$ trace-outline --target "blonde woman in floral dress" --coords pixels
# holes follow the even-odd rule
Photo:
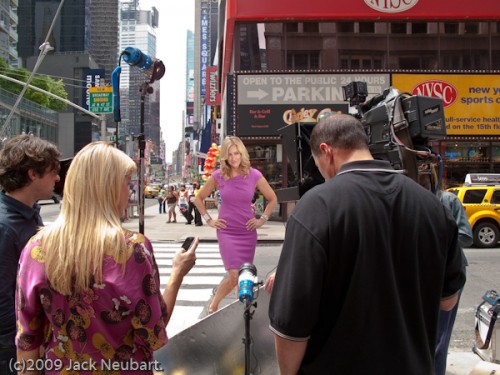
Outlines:
[[[103,142],[96,142],[86,146],[76,155],[68,171],[64,189],[64,201],[60,214],[53,224],[45,227],[30,240],[22,252],[19,266],[16,299],[17,332],[16,343],[19,362],[39,359],[44,356],[45,374],[61,373],[63,369],[75,370],[87,369],[105,372],[114,369],[124,374],[152,374],[154,369],[153,352],[167,343],[166,326],[172,314],[178,290],[184,276],[195,263],[194,249],[198,241],[186,252],[178,251],[173,260],[171,276],[164,292],[160,291],[159,273],[150,241],[142,234],[122,229],[119,216],[127,207],[131,176],[137,172],[134,161],[121,151]]]

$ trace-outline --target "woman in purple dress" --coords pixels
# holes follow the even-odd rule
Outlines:
[[[208,310],[210,314],[217,311],[220,301],[233,290],[237,284],[239,268],[244,262],[253,263],[257,240],[257,234],[256,229],[262,226],[268,219],[277,203],[276,195],[263,175],[257,170],[251,167],[248,153],[242,141],[237,137],[230,136],[224,139],[220,152],[220,169],[214,172],[207,180],[205,184],[195,198],[194,203],[209,226],[216,228],[220,252],[227,274],[218,287]],[[220,191],[221,201],[218,219],[212,219],[208,213],[204,203],[205,199],[216,189]],[[256,188],[263,194],[268,203],[264,212],[259,219],[256,218],[252,207],[252,200]]]
[[[48,374],[58,374],[65,370],[69,373],[87,370],[106,373],[113,369],[122,374],[152,374],[156,368],[152,352],[167,343],[166,326],[171,316],[178,290],[184,276],[194,264],[197,241],[186,253],[179,250],[173,260],[170,279],[164,292],[160,291],[159,273],[150,241],[141,234],[121,228],[120,216],[127,207],[130,178],[137,171],[134,161],[114,147],[103,142],[86,145],[73,159],[64,185],[64,200],[59,217],[50,225],[45,227],[30,240],[22,252],[19,264],[16,297],[17,336],[16,343],[19,363],[32,363],[45,365],[33,367]]]

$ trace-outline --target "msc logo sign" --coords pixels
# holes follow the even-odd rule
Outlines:
[[[445,81],[439,80],[428,80],[418,84],[418,85],[413,88],[412,93],[414,95],[426,96],[439,98],[443,100],[443,107],[449,106],[455,102],[457,98],[458,94],[457,89],[453,86]]]
[[[418,2],[418,0],[364,0],[365,3],[370,7],[378,11],[386,13],[397,13],[405,11],[410,9],[415,6]]]

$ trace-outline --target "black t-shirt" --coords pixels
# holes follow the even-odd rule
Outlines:
[[[465,277],[461,270],[461,259],[456,244],[457,225],[435,196],[404,175],[398,174],[385,161],[364,161],[346,164],[335,178],[310,190],[300,200],[288,221],[285,238],[271,298],[269,313],[271,329],[282,337],[309,341],[299,374],[357,375],[365,373],[385,375],[390,374],[420,375],[433,373],[433,366],[438,314],[440,299],[452,295],[464,285]]]

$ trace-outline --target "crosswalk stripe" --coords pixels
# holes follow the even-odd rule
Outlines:
[[[220,266],[222,265],[222,261],[218,259],[204,259],[199,257],[201,256],[197,256],[196,262],[196,266]],[[172,258],[168,258],[170,259],[156,259],[158,266],[158,267],[165,266],[170,266],[172,263]]]
[[[201,266],[198,262],[195,267],[194,267],[189,271],[189,275],[212,275],[217,274],[224,275],[226,272],[225,268],[223,267]],[[159,266],[159,267],[164,273],[169,275],[171,271],[171,263],[170,261],[168,266]]]
[[[220,259],[220,254],[218,253],[210,253],[196,252],[197,258],[207,258]],[[166,252],[159,254],[155,253],[155,257],[157,260],[162,259],[171,259],[172,257],[176,252],[177,251],[173,251],[168,253]]]
[[[170,337],[198,322],[202,313],[212,297],[214,287],[217,287],[226,273],[223,263],[220,257],[219,248],[217,243],[200,243],[196,251],[196,264],[184,278],[180,289],[178,293],[176,303],[173,314],[168,325],[167,332]],[[172,260],[176,252],[180,249],[181,243],[171,243],[153,242],[154,255],[159,269],[160,277],[160,287],[162,291],[164,290],[172,269]]]

